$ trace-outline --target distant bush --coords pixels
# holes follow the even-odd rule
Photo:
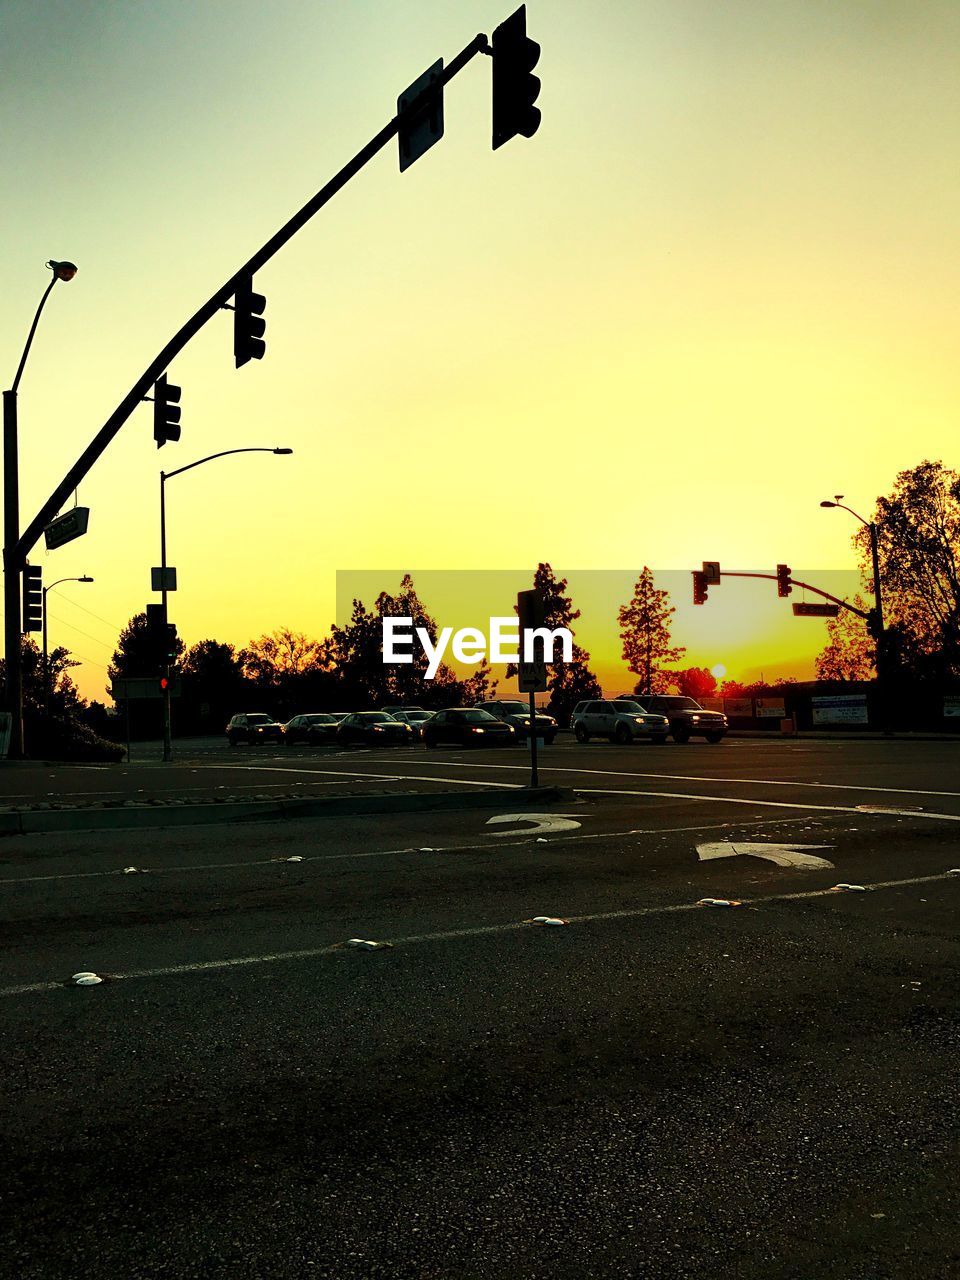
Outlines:
[[[60,760],[97,762],[121,760],[126,752],[121,745],[107,740],[79,721],[48,716],[28,715],[25,719],[25,743],[28,755],[33,758]]]

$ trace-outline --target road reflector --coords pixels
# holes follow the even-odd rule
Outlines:
[[[303,861],[303,857],[300,855],[294,855],[287,858],[285,862],[292,863],[298,863]]]
[[[742,900],[732,900],[708,897],[698,900],[697,905],[716,907],[735,907],[743,905]]]
[[[569,924],[568,920],[561,918],[545,916],[537,916],[526,922],[544,926],[552,927],[559,926],[564,926]]]
[[[831,887],[830,892],[866,892],[866,886],[842,882]]]
[[[345,946],[365,950],[387,949],[392,947],[392,943],[373,940],[356,938],[353,938],[346,941]]]
[[[71,981],[76,985],[94,985],[102,983],[103,979],[91,971],[83,971],[72,975]]]
[[[952,876],[960,876],[960,868],[953,868],[948,870],[946,874]]]

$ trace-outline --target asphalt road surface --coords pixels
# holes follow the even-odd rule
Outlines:
[[[0,842],[2,1063],[0,1275],[23,1277],[784,1277],[945,1278],[960,1272],[958,1123],[960,834],[960,755],[952,743],[743,741],[712,747],[559,747],[545,753],[543,781],[574,788],[575,798],[536,814],[510,808],[510,788],[526,780],[517,752],[252,753],[182,762],[152,782],[124,769],[70,771],[84,795],[162,785],[220,786],[203,769],[253,770],[239,781],[266,788],[279,768],[314,786],[338,773],[407,789],[445,778],[504,789],[503,809],[12,838]],[[73,986],[70,975],[87,969],[105,977],[101,985]],[[392,944],[369,950],[344,945],[353,938]],[[704,897],[741,902],[732,908],[698,905]]]

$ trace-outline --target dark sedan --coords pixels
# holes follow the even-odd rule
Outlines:
[[[325,743],[335,743],[339,721],[331,713],[309,713],[295,716],[284,725],[284,741],[289,745],[304,743],[311,745],[319,745]]]
[[[518,738],[513,727],[480,708],[453,708],[439,711],[423,723],[422,738],[427,746],[433,748],[444,742],[448,742],[463,746],[504,746],[513,744]]]
[[[360,712],[348,715],[340,723],[337,729],[337,741],[342,745],[361,744],[371,746],[402,745],[411,745],[416,737],[410,726],[401,723],[385,712]]]

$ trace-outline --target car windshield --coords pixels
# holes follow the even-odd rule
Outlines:
[[[622,699],[624,700],[618,700],[613,704],[619,710],[634,712],[644,712],[645,708],[640,704],[634,700]]]
[[[309,723],[314,724],[325,724],[336,723],[335,716],[328,714],[312,714],[306,717]]]
[[[432,713],[425,711],[412,711],[407,713],[406,712],[408,720],[419,722],[430,718]]]
[[[667,697],[660,700],[668,709],[679,710],[686,710],[699,711],[703,709],[696,701],[688,697]]]
[[[397,723],[392,716],[384,712],[368,712],[366,713],[359,713],[359,718],[368,723]]]
[[[497,719],[488,712],[481,709],[466,709],[468,710],[456,711],[452,714],[461,719],[470,723],[487,722],[494,721]]]
[[[252,713],[247,716],[248,723],[252,724],[265,723],[273,723],[272,717],[265,714],[257,713]]]
[[[500,709],[509,714],[522,714],[528,711],[528,707],[521,701],[506,701],[500,704]]]

